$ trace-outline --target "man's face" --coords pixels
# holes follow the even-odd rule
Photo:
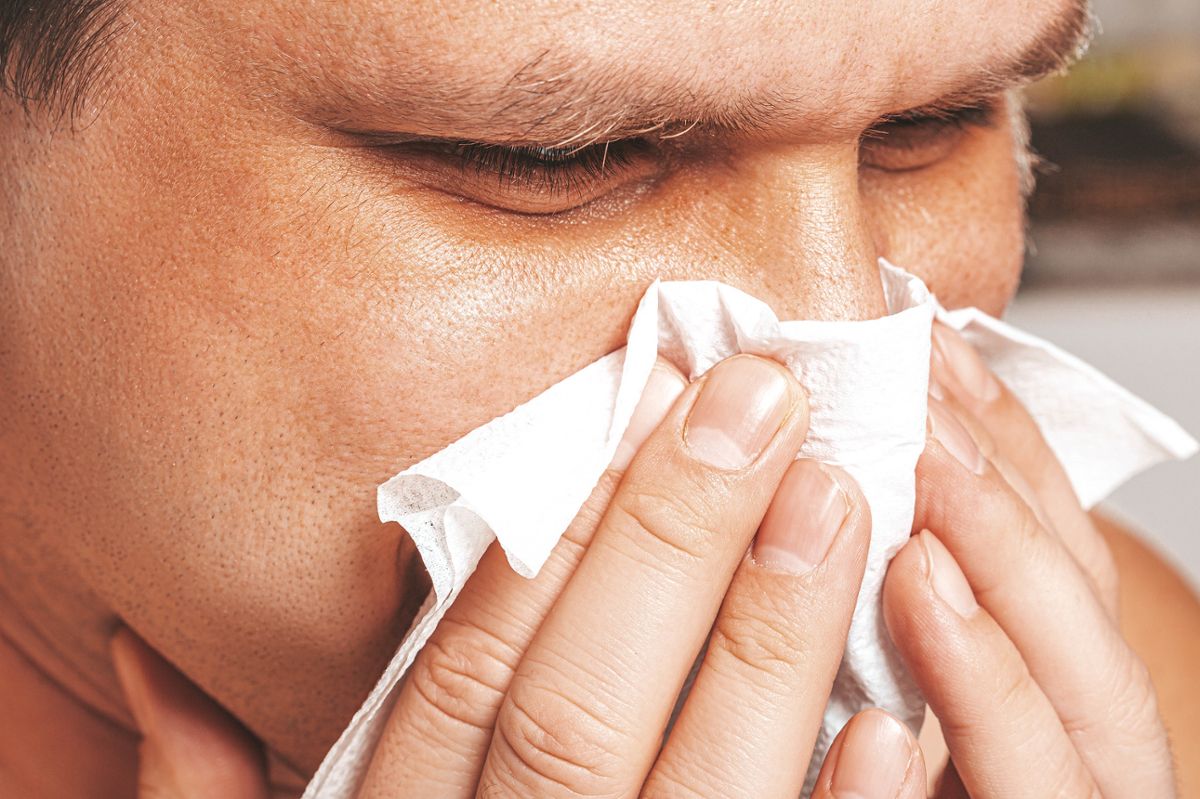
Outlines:
[[[42,625],[75,657],[82,693],[101,710],[118,714],[104,643],[114,616],[124,619],[291,762],[311,770],[359,704],[399,640],[419,591],[401,529],[377,523],[375,485],[619,346],[636,301],[652,279],[719,279],[767,300],[782,318],[869,317],[882,311],[875,261],[881,255],[921,275],[946,303],[1000,312],[1015,288],[1022,254],[1020,135],[1003,88],[1073,49],[1083,16],[1071,1],[736,3],[418,3],[369,0],[315,5],[257,0],[188,3],[132,1],[94,112],[70,136],[17,125],[0,176],[15,213],[0,302],[0,402],[9,507],[23,521],[23,566],[4,564],[26,586]]]

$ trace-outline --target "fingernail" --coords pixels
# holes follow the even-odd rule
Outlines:
[[[893,799],[899,795],[914,755],[911,743],[900,722],[882,711],[869,711],[854,717],[846,733],[831,780],[831,793],[838,799]]]
[[[691,411],[685,427],[684,437],[691,452],[696,458],[714,467],[724,469],[740,469],[754,461],[775,435],[792,403],[788,382],[781,369],[761,359],[750,356],[736,356],[720,363],[712,369]]]
[[[628,467],[637,451],[661,422],[687,384],[682,376],[661,364],[656,364],[652,370],[623,437],[613,457],[611,468],[622,471]]]
[[[931,397],[929,404],[929,417],[932,434],[960,464],[977,475],[983,473],[985,464],[982,454],[967,430],[941,401]]]
[[[944,545],[928,531],[922,531],[920,536],[924,552],[929,581],[935,593],[964,618],[969,617],[979,608],[969,584],[960,568]]]
[[[961,335],[949,327],[936,321],[933,325],[933,344],[935,369],[943,368],[950,372],[956,383],[968,394],[967,398],[983,402],[991,402],[999,397],[1000,387],[997,380],[975,349],[963,339]]]
[[[754,560],[767,568],[799,574],[804,574],[823,561],[849,510],[847,499],[837,482],[815,460],[803,459],[792,462],[785,474],[763,519],[754,543],[752,554]]]

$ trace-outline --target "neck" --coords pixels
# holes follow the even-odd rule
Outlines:
[[[135,796],[137,735],[84,703],[48,671],[15,639],[28,636],[29,630],[15,631],[7,611],[0,624],[0,704],[5,721],[0,726],[0,795],[45,799],[55,798]]]
[[[119,621],[118,615],[90,589],[66,558],[59,556],[21,504],[7,500],[0,490],[0,797],[19,796],[25,799],[94,799],[136,796],[139,735],[117,681],[107,642]],[[272,798],[293,799],[301,794],[308,780],[267,749]],[[7,476],[0,473],[0,488]]]
[[[136,784],[137,735],[118,688],[107,653],[105,631],[112,629],[112,617],[65,563],[55,557],[21,507],[5,502],[0,509],[0,719],[0,795],[41,798],[133,796]]]
[[[90,705],[42,666],[28,650],[16,642],[16,637],[28,638],[28,628],[13,635],[11,605],[0,601],[0,707],[5,722],[0,726],[0,797],[19,796],[25,799],[86,799],[136,795],[136,779],[139,733]],[[268,763],[272,799],[296,799],[304,790],[307,780],[269,752]],[[42,649],[36,644],[27,649]]]

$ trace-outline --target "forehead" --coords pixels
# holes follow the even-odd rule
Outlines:
[[[463,133],[459,112],[498,122],[533,120],[546,127],[557,123],[545,109],[566,106],[574,124],[597,119],[610,103],[646,118],[715,121],[749,111],[797,126],[857,125],[878,115],[928,103],[967,84],[1023,69],[1036,73],[1046,65],[1025,63],[1075,50],[1087,17],[1083,0],[821,0],[814,2],[518,2],[367,0],[300,4],[279,0],[223,0],[196,11],[234,47],[232,57],[246,58],[245,39],[254,41],[258,64],[297,70],[313,90],[326,96],[328,114],[390,129],[407,120],[422,122],[424,134]]]

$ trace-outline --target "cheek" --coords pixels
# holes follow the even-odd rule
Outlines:
[[[517,264],[447,232],[373,187],[343,179],[343,165],[294,148],[236,147],[203,135],[222,128],[219,120],[193,120],[186,133],[149,113],[123,120],[114,113],[91,133],[139,143],[138,157],[117,164],[93,157],[92,182],[106,187],[103,210],[67,178],[46,198],[49,218],[78,220],[69,239],[45,238],[44,273],[30,280],[27,306],[37,313],[16,323],[27,334],[13,367],[14,391],[33,399],[22,406],[22,453],[30,453],[30,495],[57,547],[112,613],[126,620],[267,741],[295,761],[313,767],[378,676],[408,623],[406,601],[423,595],[402,570],[407,540],[398,526],[377,523],[374,490],[383,480],[617,346],[636,283],[577,322],[564,308],[586,308],[595,282],[569,279],[581,265],[547,255]]]
[[[291,152],[270,153],[203,140],[202,130],[220,131],[218,120],[194,120],[185,133],[140,108],[128,117],[113,111],[91,129],[86,183],[64,174],[46,190],[43,207],[48,220],[73,220],[67,236],[39,235],[41,251],[21,272],[21,303],[6,306],[3,398],[19,422],[4,432],[23,461],[23,489],[56,555],[94,591],[106,615],[94,623],[95,674],[109,674],[104,646],[114,614],[126,620],[259,734],[294,760],[313,767],[378,676],[407,624],[405,601],[423,596],[400,570],[407,538],[396,525],[380,526],[375,514],[375,486],[403,466],[398,454],[430,452],[461,433],[452,406],[493,407],[511,386],[488,384],[473,398],[464,380],[494,346],[494,321],[454,298],[459,287],[430,270],[407,273],[396,252],[421,231],[387,229],[364,205],[371,202],[331,175],[300,172],[320,166]],[[105,139],[139,143],[133,157],[117,162],[103,158]],[[89,190],[104,185],[102,205]]]
[[[948,308],[975,305],[993,315],[1001,315],[1017,287],[1024,255],[1024,215],[1012,131],[1007,123],[998,123],[993,127],[975,131],[951,157],[932,167],[911,172],[891,174],[864,170],[860,186],[872,225],[878,251],[889,260],[920,275]]]

